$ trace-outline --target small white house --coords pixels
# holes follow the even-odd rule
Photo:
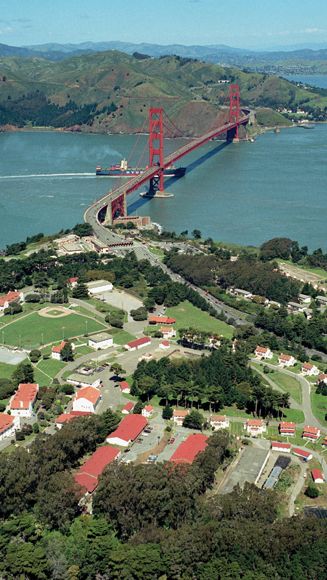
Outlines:
[[[58,345],[53,346],[51,352],[51,358],[55,360],[61,360],[61,354],[63,349],[67,343],[67,341],[60,341],[62,342]],[[72,342],[71,344],[73,352],[75,350],[75,346]]]
[[[159,344],[159,348],[163,350],[166,350],[170,348],[170,344],[169,340],[163,339],[165,340],[162,340]]]
[[[176,337],[176,331],[173,327],[169,326],[161,326],[159,330],[163,336],[164,339],[170,339]]]
[[[261,419],[248,419],[245,424],[245,428],[247,433],[253,437],[257,437],[258,435],[262,435],[266,430],[266,426],[265,422]]]
[[[98,281],[94,281],[87,283],[87,287],[89,292],[89,294],[93,295],[100,294],[107,292],[111,292],[113,289],[113,285],[111,282],[103,280],[96,280]]]
[[[97,406],[101,399],[101,394],[100,390],[90,386],[86,387],[80,389],[76,394],[75,398],[73,402],[73,411],[80,411],[92,413],[95,413]]]
[[[146,405],[142,410],[141,415],[142,413],[142,416],[147,418],[151,416],[153,413],[154,409],[152,405]]]
[[[6,295],[0,296],[0,312],[2,312],[7,308],[8,308],[10,304],[15,303],[22,303],[24,300],[24,294],[20,291],[9,291]]]
[[[126,381],[121,381],[119,385],[121,393],[129,394],[131,389],[129,383]]]
[[[111,335],[104,333],[99,333],[89,337],[88,344],[89,346],[95,350],[101,350],[112,347],[113,345],[113,339]]]
[[[322,382],[322,383],[327,384],[327,375],[326,373],[322,373],[318,375],[317,382],[318,384]]]
[[[299,294],[298,299],[300,304],[310,305],[312,299],[311,296],[303,294]]]
[[[296,363],[296,359],[291,355],[289,355],[282,353],[279,356],[278,361],[280,366],[283,367],[291,367],[295,365]]]
[[[178,426],[182,426],[184,421],[185,417],[189,415],[189,411],[190,410],[186,409],[181,410],[175,409],[173,411],[173,422]]]
[[[303,375],[308,376],[315,376],[319,375],[320,372],[317,366],[310,363],[304,363],[302,366],[301,371]]]
[[[317,468],[311,471],[312,478],[315,484],[321,484],[325,482],[323,471]]]
[[[0,413],[0,441],[9,438],[14,437],[16,430],[19,429],[20,425],[19,417],[11,415],[4,413]]]
[[[273,358],[273,353],[269,347],[263,347],[258,345],[255,350],[255,354],[256,358],[261,359],[268,359],[268,360]]]
[[[215,415],[210,417],[210,421],[209,422],[213,430],[216,431],[222,429],[228,429],[230,424],[229,418],[225,416]]]

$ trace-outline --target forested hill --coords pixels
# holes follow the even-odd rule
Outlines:
[[[258,107],[270,107],[274,109],[289,107],[295,109],[299,106],[318,111],[327,107],[327,97],[294,85],[286,80],[257,73],[246,73],[235,68],[223,67],[187,58],[169,56],[156,59],[137,54],[132,56],[116,51],[111,51],[93,54],[77,56],[55,63],[41,58],[4,57],[0,59],[0,125],[24,126],[29,123],[38,126],[70,127],[77,125],[88,131],[131,132],[140,131],[146,122],[148,107],[162,105],[184,134],[195,135],[212,126],[226,101],[229,84],[220,82],[225,80],[240,83],[243,104]],[[274,124],[286,121],[276,113]]]

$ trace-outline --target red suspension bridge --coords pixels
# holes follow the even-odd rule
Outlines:
[[[94,227],[101,222],[110,225],[117,217],[127,217],[127,206],[126,197],[145,183],[149,181],[151,196],[158,192],[164,192],[164,170],[169,167],[182,157],[195,150],[216,137],[225,134],[228,141],[234,141],[239,139],[239,126],[248,124],[249,118],[249,111],[240,109],[240,94],[238,85],[232,83],[229,94],[229,117],[225,123],[208,131],[201,136],[192,140],[169,155],[164,158],[163,108],[150,108],[149,113],[149,166],[141,174],[134,177],[106,194],[87,209],[83,218]]]

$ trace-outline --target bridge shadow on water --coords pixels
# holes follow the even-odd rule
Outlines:
[[[200,157],[189,164],[186,168],[186,173],[189,174],[200,166],[212,157],[221,151],[231,143],[227,141],[224,141],[209,151],[204,154]],[[134,212],[147,203],[151,200],[153,196],[143,197],[138,196],[138,199],[131,203],[128,207],[128,215]],[[179,177],[171,177],[165,181],[165,188],[166,190],[176,182],[184,178],[184,176]]]

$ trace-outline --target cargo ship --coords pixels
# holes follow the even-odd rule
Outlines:
[[[120,164],[113,165],[107,168],[103,168],[100,166],[96,166],[96,176],[123,177],[128,177],[126,178],[142,175],[147,168],[129,168],[128,164],[126,159],[122,159]],[[178,167],[170,166],[164,169],[164,175],[174,177],[181,177],[185,175],[186,169],[185,167]]]

